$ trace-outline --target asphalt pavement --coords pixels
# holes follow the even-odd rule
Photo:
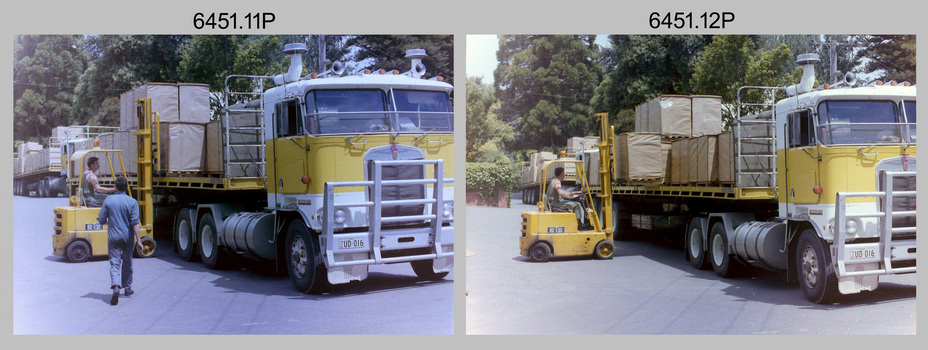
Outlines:
[[[616,255],[608,261],[583,258],[554,259],[546,263],[535,263],[519,255],[520,212],[534,209],[515,198],[510,208],[494,208],[470,206],[466,207],[466,324],[467,334],[841,334],[914,334],[916,330],[916,274],[881,277],[881,286],[876,291],[844,296],[836,305],[817,305],[806,300],[797,286],[788,284],[784,272],[753,271],[741,277],[726,279],[716,276],[712,270],[694,270],[684,258],[682,237],[674,234],[640,235],[637,239],[616,242]]]
[[[66,198],[43,198],[13,197],[13,334],[350,334],[453,334],[453,272],[440,281],[419,281],[409,264],[372,266],[367,280],[340,286],[323,295],[301,294],[293,288],[286,273],[278,274],[268,267],[245,265],[224,270],[209,270],[202,263],[182,261],[172,250],[170,241],[159,241],[155,257],[134,260],[134,296],[121,298],[118,305],[110,306],[109,265],[105,257],[82,263],[71,263],[52,253],[53,206],[67,205]]]

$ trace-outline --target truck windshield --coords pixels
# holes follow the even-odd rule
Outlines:
[[[453,116],[451,104],[447,94],[440,91],[426,91],[394,90],[391,102],[395,102],[395,109],[397,113],[397,132],[418,132],[429,131],[448,132],[453,131]]]
[[[324,134],[404,132],[453,131],[453,115],[450,100],[446,93],[438,91],[393,90],[391,97],[380,90],[313,90],[306,94],[306,109],[304,125],[308,125],[308,131],[312,134]]]
[[[385,94],[380,90],[314,90],[306,94],[306,107],[307,111],[304,124],[309,126],[310,133],[319,134],[352,133],[386,131],[390,130],[390,121],[386,112]]]
[[[903,108],[901,109],[904,111],[906,119],[909,135],[909,142],[914,144],[916,141],[916,101],[902,101]]]
[[[826,101],[818,104],[819,136],[823,145],[853,144],[898,143],[903,142],[904,131],[908,131],[903,127],[905,123],[897,104],[891,101]]]

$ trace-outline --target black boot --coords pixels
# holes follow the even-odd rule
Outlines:
[[[113,292],[110,302],[111,305],[116,305],[118,304],[119,294],[120,287],[118,286],[112,286]]]

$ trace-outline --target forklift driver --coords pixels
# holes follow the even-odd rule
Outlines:
[[[556,167],[554,174],[555,176],[552,180],[547,195],[553,209],[561,209],[574,212],[578,221],[578,226],[580,230],[586,230],[592,227],[584,221],[584,211],[581,204],[574,200],[582,195],[582,191],[574,191],[568,192],[562,188],[561,183],[565,176],[564,167]]]
[[[88,207],[100,207],[105,198],[110,194],[116,192],[116,189],[112,187],[105,187],[100,185],[95,173],[99,169],[100,165],[97,157],[90,157],[87,161],[87,165],[88,169],[82,174],[81,189],[85,202]]]

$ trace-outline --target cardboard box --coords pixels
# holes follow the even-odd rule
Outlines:
[[[663,168],[662,174],[663,174],[664,183],[670,183],[672,175],[671,173],[672,169],[672,164],[670,156],[672,149],[672,139],[661,139],[661,148],[662,156],[661,160]]]
[[[571,157],[582,151],[594,149],[599,142],[599,137],[593,136],[586,136],[584,137],[572,137],[568,140],[566,150],[566,155]]]
[[[718,172],[717,136],[711,136],[707,135],[696,138],[690,139],[689,158],[691,163],[690,172],[690,181],[704,184],[718,182],[719,177]]]
[[[234,177],[245,176],[259,176],[258,165],[263,155],[263,142],[261,132],[253,130],[239,130],[231,129],[229,133],[229,160],[234,163],[230,165],[230,176]],[[216,173],[225,173],[225,154],[222,129],[220,120],[215,120],[206,124],[206,148],[205,153],[206,171]]]
[[[200,172],[206,169],[205,145],[205,132],[206,126],[202,124],[182,123],[162,123],[160,125],[160,151],[161,161],[160,170],[171,172]]]
[[[692,137],[697,137],[705,135],[717,135],[721,133],[722,129],[722,113],[721,109],[722,101],[720,96],[705,96],[697,95],[691,97],[692,103]]]
[[[587,176],[587,180],[590,186],[598,186],[602,185],[601,177],[598,171],[600,168],[600,152],[590,152],[584,154],[586,155],[585,162],[585,169]]]
[[[178,122],[193,123],[200,123],[205,124],[210,122],[211,111],[210,106],[209,85],[205,84],[196,84],[182,83],[178,85]]]
[[[733,136],[731,131],[721,133],[718,137],[718,149],[719,159],[718,164],[719,182],[725,184],[734,183],[734,170],[733,147],[732,140]]]
[[[645,102],[640,104],[635,107],[635,132],[651,132],[648,122],[649,115],[648,110],[649,102]]]
[[[663,136],[670,137],[690,137],[692,134],[692,102],[690,96],[674,95],[663,95],[648,101],[648,128],[649,132],[656,132]]]
[[[617,175],[617,179],[621,181],[663,181],[663,175],[662,152],[660,135],[653,133],[624,133],[616,136],[615,152],[616,156],[614,170]]]

